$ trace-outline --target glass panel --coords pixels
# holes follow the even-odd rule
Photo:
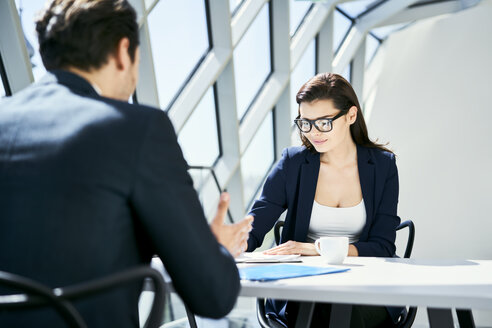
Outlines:
[[[334,26],[333,45],[333,49],[335,53],[337,52],[352,24],[351,20],[342,14],[337,10],[335,10],[334,15]]]
[[[39,11],[44,9],[44,1],[34,0],[15,0],[18,9],[25,40],[29,56],[31,61],[33,74],[35,81],[39,80],[44,75],[46,71],[43,65],[39,52],[39,46],[36,32],[35,31],[35,25],[34,21]]]
[[[242,176],[244,188],[244,203],[248,206],[271,166],[274,160],[273,129],[273,116],[271,111],[266,117],[243,155],[241,159]]]
[[[148,8],[155,2],[153,1],[160,1],[158,0],[145,0],[145,7]]]
[[[307,14],[313,3],[305,1],[290,0],[289,14],[290,22],[290,35],[293,36],[300,25]]]
[[[219,188],[215,183],[211,175],[211,171],[207,169],[189,169],[188,171],[193,180],[195,190],[197,190],[199,199],[201,204],[204,209],[216,208],[220,196],[220,192]],[[212,188],[207,188],[201,189],[207,181],[213,184]],[[212,217],[207,215],[207,219],[210,221]],[[228,216],[225,222],[230,222]]]
[[[370,34],[368,34],[366,38],[366,44],[365,63],[366,67],[370,62],[376,53],[377,50],[380,44],[379,40]]]
[[[0,83],[1,86],[0,91],[0,98],[4,97],[6,94],[5,89],[3,83],[4,82]]]
[[[239,8],[243,1],[244,0],[229,0],[230,10],[230,11],[232,14],[235,10]]]
[[[302,85],[315,75],[315,62],[316,58],[315,55],[316,43],[314,38],[307,48],[291,75],[290,89],[291,109],[291,122],[295,119],[298,114],[298,105],[296,101],[296,95]]]
[[[238,119],[242,119],[248,108],[254,99],[260,88],[269,75],[271,70],[270,49],[269,5],[265,4],[239,43],[234,51],[235,86],[236,90]]]
[[[351,82],[351,73],[352,63],[350,63],[344,70],[341,74],[348,82]]]
[[[204,1],[190,0],[183,0],[179,1],[160,1],[149,14],[148,20],[153,59],[159,99],[161,108],[167,108],[204,56],[208,52],[209,46],[205,5]]]
[[[200,166],[212,166],[220,154],[218,138],[218,134],[216,116],[216,109],[213,90],[211,86],[191,115],[180,132],[178,137],[178,141],[183,151],[185,158],[189,165]]]
[[[374,4],[378,2],[379,1],[371,0],[358,0],[360,1],[355,1],[343,3],[338,5],[338,7],[351,17],[354,18],[358,17],[360,15],[365,12],[369,9],[371,9]]]
[[[401,24],[396,24],[392,25],[384,26],[371,30],[371,34],[372,33],[381,40],[383,40],[387,38],[390,34],[405,27],[409,25],[409,23],[399,23]]]

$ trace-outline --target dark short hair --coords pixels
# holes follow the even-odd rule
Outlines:
[[[129,53],[131,60],[135,60],[136,49],[139,43],[138,30],[138,25],[136,21],[136,13],[132,6],[125,0],[53,0],[40,15],[36,22],[36,29],[39,41],[39,49],[43,63],[47,70],[62,69],[69,67],[74,67],[86,71],[99,68],[107,62],[109,55],[114,54],[120,40],[125,37],[129,39]]]
[[[334,107],[344,113],[348,112],[353,105],[357,108],[357,116],[356,120],[350,127],[350,131],[352,138],[356,144],[371,148],[375,148],[392,153],[393,152],[383,145],[369,139],[367,128],[357,96],[354,90],[348,81],[340,75],[333,73],[320,73],[309,80],[301,87],[296,96],[296,101],[299,105],[304,102],[309,103],[319,100],[331,100]],[[303,134],[299,131],[302,144],[312,152],[316,153],[315,148]],[[298,119],[300,116],[300,105],[298,111]]]

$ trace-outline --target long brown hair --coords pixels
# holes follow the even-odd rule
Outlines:
[[[309,80],[301,87],[296,96],[296,100],[299,105],[303,102],[309,103],[318,100],[332,100],[334,107],[345,113],[354,105],[357,109],[357,116],[355,121],[350,127],[350,133],[355,143],[364,147],[375,148],[392,153],[392,151],[386,148],[385,145],[379,144],[369,139],[367,129],[360,105],[355,92],[350,84],[346,79],[339,75],[334,73],[320,73]],[[312,152],[317,153],[314,147],[303,134],[299,131],[302,144]],[[300,111],[298,108],[298,119],[300,116]]]

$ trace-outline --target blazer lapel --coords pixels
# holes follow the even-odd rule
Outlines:
[[[362,233],[362,235],[368,234],[368,229],[372,222],[374,207],[374,198],[375,176],[375,171],[374,164],[372,160],[371,155],[368,149],[364,147],[357,145],[357,155],[359,176],[363,197],[366,210],[367,219],[365,227],[366,227]]]
[[[296,214],[294,241],[305,242],[308,231],[316,188],[320,165],[319,154],[307,153],[306,162],[301,165],[299,181],[298,198],[298,206]]]

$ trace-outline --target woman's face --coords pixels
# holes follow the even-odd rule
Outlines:
[[[357,108],[353,105],[346,115],[341,116],[332,122],[332,130],[328,132],[321,132],[313,125],[310,132],[303,134],[320,154],[334,149],[341,144],[348,142],[353,142],[350,133],[350,125],[355,121],[357,113]],[[322,118],[332,118],[339,114],[340,110],[334,107],[332,100],[316,100],[309,103],[303,101],[300,105],[300,118],[305,119],[314,120]]]

